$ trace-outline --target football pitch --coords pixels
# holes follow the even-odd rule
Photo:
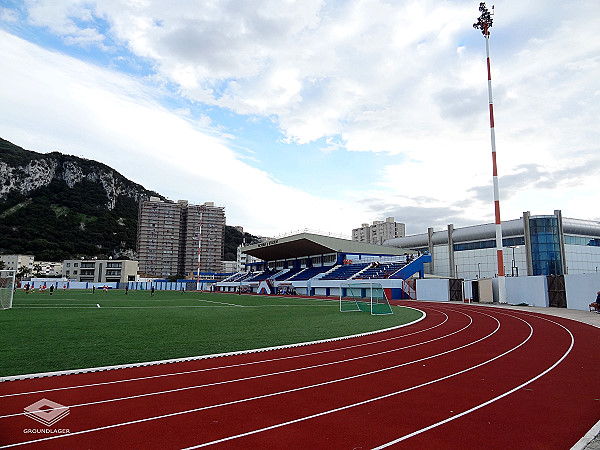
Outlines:
[[[401,325],[419,319],[422,313],[412,309],[392,306],[394,315],[372,316],[367,313],[341,313],[336,299],[302,298],[194,292],[156,291],[153,297],[149,291],[134,291],[110,290],[106,292],[97,289],[94,293],[90,290],[57,290],[51,297],[48,292],[26,294],[19,290],[15,293],[12,310],[0,311],[0,376],[126,364],[255,349],[346,336]]]

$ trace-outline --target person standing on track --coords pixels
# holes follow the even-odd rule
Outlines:
[[[153,285],[151,288],[151,295],[153,298],[155,291],[155,289]]]

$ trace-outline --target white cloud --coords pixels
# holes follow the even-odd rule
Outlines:
[[[0,7],[0,21],[11,23],[17,22],[19,17],[16,11],[6,8],[4,8]]]
[[[26,2],[31,23],[48,28],[71,43],[123,45],[137,57],[145,58],[153,66],[153,80],[177,87],[177,94],[207,105],[216,105],[238,114],[272,118],[291,147],[325,139],[327,154],[339,154],[339,165],[344,166],[344,151],[389,154],[404,162],[384,164],[366,192],[357,192],[355,200],[372,199],[372,204],[388,205],[390,197],[409,205],[454,208],[453,219],[476,222],[492,215],[484,201],[485,185],[491,185],[491,169],[484,38],[470,26],[478,15],[476,2],[466,1],[407,0],[395,2],[376,0],[323,1],[233,0],[164,3],[157,0],[130,1],[39,0]],[[504,218],[515,218],[524,210],[541,213],[561,207],[566,215],[590,217],[589,207],[595,173],[583,168],[594,167],[600,138],[596,124],[600,111],[600,45],[593,37],[600,17],[600,6],[586,0],[513,2],[496,2],[491,44],[498,155]],[[113,94],[135,97],[134,103],[154,112],[145,121],[155,124],[149,132],[140,124],[131,127],[142,135],[156,133],[162,121],[180,132],[182,149],[189,140],[220,150],[206,155],[207,160],[231,166],[232,173],[248,180],[248,174],[258,177],[257,189],[280,191],[286,180],[275,183],[268,173],[240,163],[228,148],[239,144],[213,117],[204,116],[193,126],[184,118],[174,118],[156,105],[139,84],[128,79],[110,81],[91,79],[89,90],[98,84]],[[350,205],[357,210],[346,225],[337,220],[336,230],[383,216],[365,217],[364,207]],[[147,142],[106,120],[101,127],[108,127],[125,142]],[[572,164],[581,169],[567,175],[577,180],[577,188],[558,181],[563,168]],[[77,99],[68,105],[84,117],[104,122]],[[194,145],[182,157],[197,157],[196,165],[205,159]],[[206,142],[196,134],[200,128],[229,142],[212,137]],[[254,161],[266,163],[258,149],[252,149]],[[115,105],[113,96],[104,99],[106,110]],[[539,180],[550,180],[561,189],[545,185]],[[304,199],[302,192],[282,190]],[[43,97],[61,104],[68,100]],[[130,107],[132,99],[118,97]],[[40,55],[49,63],[54,57]],[[152,138],[167,145],[159,135]]]
[[[174,199],[184,198],[197,202],[212,201],[227,206],[228,223],[243,225],[254,233],[271,234],[298,228],[323,228],[341,232],[338,220],[340,213],[349,214],[348,207],[337,201],[321,199],[274,181],[265,171],[254,168],[240,161],[225,141],[200,132],[192,122],[160,106],[152,97],[153,88],[130,78],[92,66],[62,55],[45,51],[1,31],[0,50],[4,56],[0,62],[0,71],[5,82],[0,85],[0,110],[5,118],[0,135],[26,148],[44,152],[55,150],[101,161],[115,168],[128,178]],[[289,204],[307,212],[301,220],[290,215],[284,215],[272,205]]]

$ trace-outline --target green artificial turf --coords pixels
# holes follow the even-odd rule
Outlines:
[[[343,336],[395,326],[416,320],[422,315],[415,310],[393,306],[393,315],[378,316],[357,312],[339,312],[339,303],[334,300],[191,292],[157,291],[152,298],[149,291],[120,291],[58,290],[51,297],[48,292],[25,294],[21,291],[16,291],[12,309],[0,311],[0,376],[133,363],[268,347]]]

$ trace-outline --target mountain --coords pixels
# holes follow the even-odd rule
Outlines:
[[[129,180],[113,169],[103,163],[57,152],[42,154],[24,149],[0,137],[0,254],[33,254],[38,261],[59,261],[83,256],[105,258],[109,256],[126,259],[135,257],[139,201],[152,196],[166,199],[159,194]],[[226,226],[224,250],[226,260],[236,260],[236,248],[244,240],[248,243],[257,242],[258,238],[248,233],[241,232],[234,227]]]
[[[89,257],[131,257],[134,253],[136,242],[138,206],[140,199],[151,196],[162,197],[129,180],[113,169],[102,163],[56,152],[42,154],[24,149],[0,138],[0,237],[0,253],[16,253],[33,254],[38,260],[60,260],[82,256]]]

